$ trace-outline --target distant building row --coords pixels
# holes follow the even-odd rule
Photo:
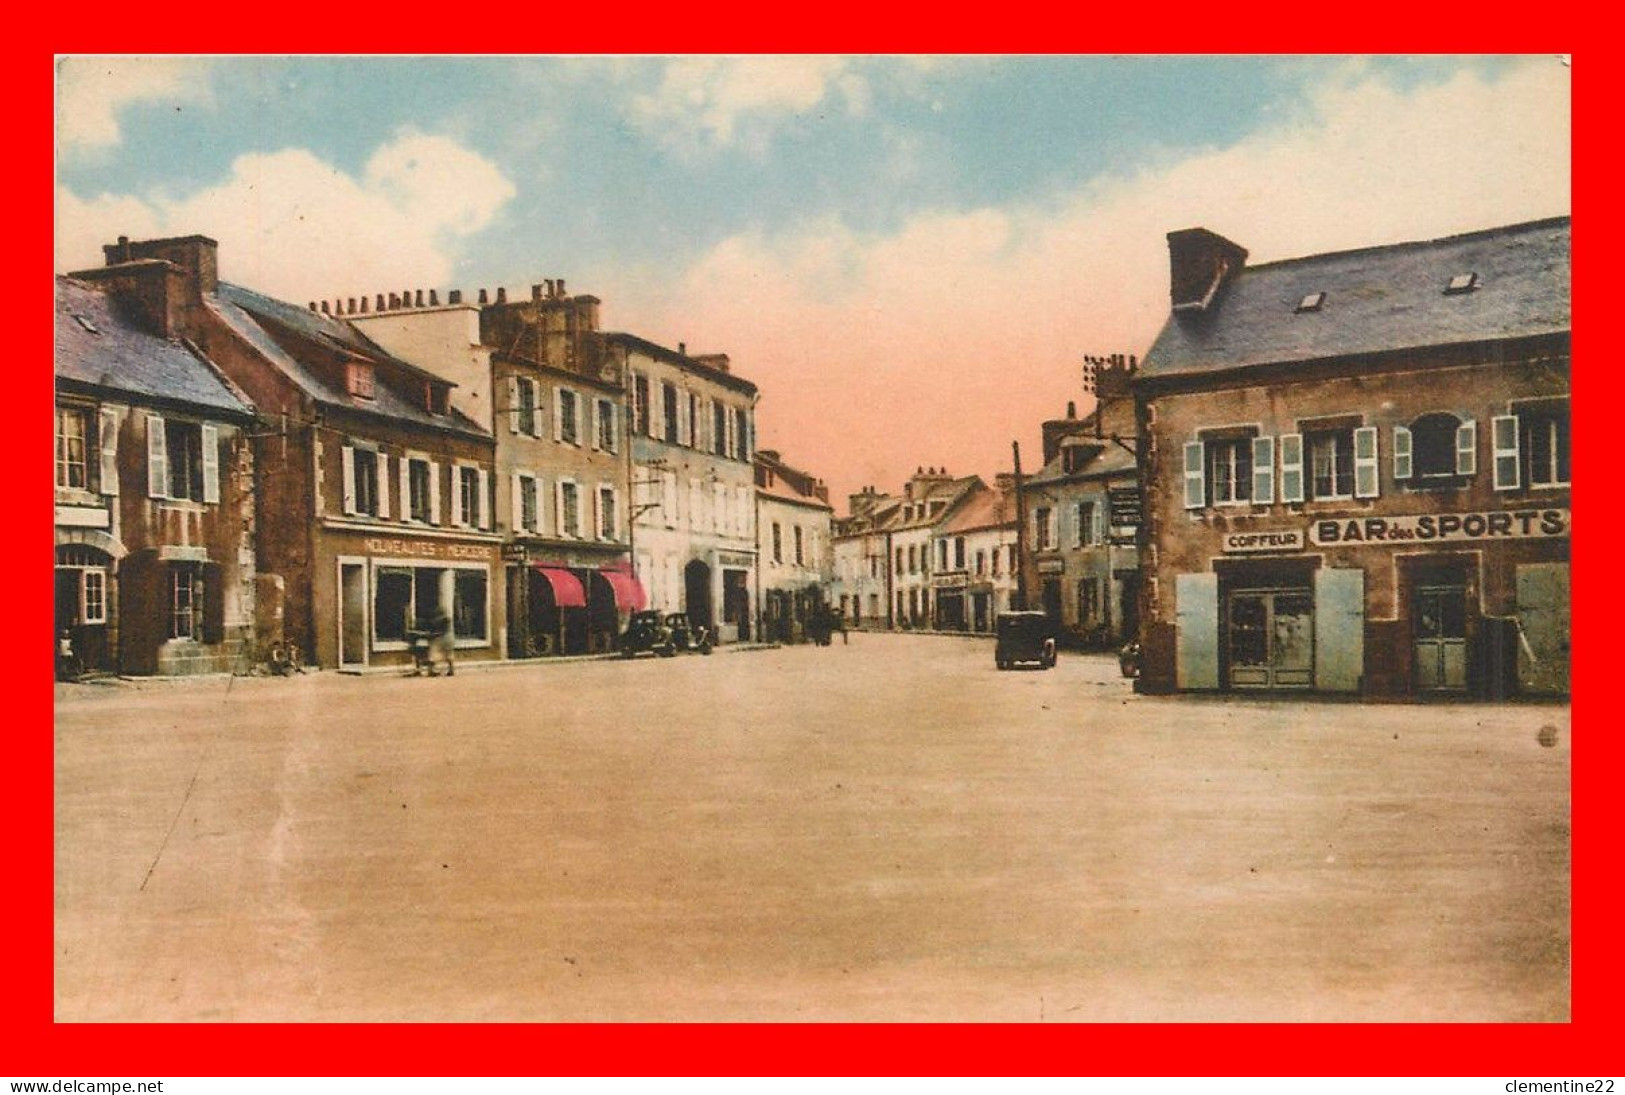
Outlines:
[[[487,658],[604,651],[631,610],[687,611],[725,642],[794,631],[796,596],[805,604],[828,570],[828,497],[821,483],[768,452],[754,453],[757,386],[732,371],[726,355],[692,355],[598,327],[598,298],[566,294],[562,280],[535,286],[527,300],[404,292],[300,307],[218,280],[215,241],[196,236],[108,245],[105,266],[56,279],[56,623],[86,667],[134,674],[242,670],[286,638],[323,666],[354,668],[407,661],[410,633],[439,610],[449,615],[460,655]]]

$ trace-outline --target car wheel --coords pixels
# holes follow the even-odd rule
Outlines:
[[[673,644],[669,644],[659,650],[660,656],[669,658],[675,656],[677,652],[676,648]]]

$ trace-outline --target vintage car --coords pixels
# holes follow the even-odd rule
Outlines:
[[[1046,614],[1039,611],[1000,612],[996,621],[996,638],[995,661],[998,669],[1005,670],[1020,664],[1035,664],[1045,670],[1056,664],[1055,622]]]
[[[617,637],[617,650],[621,657],[630,658],[639,653],[650,652],[666,657],[674,656],[677,650],[672,631],[660,611],[638,611],[631,615],[626,630]]]
[[[712,651],[712,641],[709,629],[702,625],[693,624],[685,613],[673,613],[665,616],[665,624],[671,636],[672,644],[675,650],[688,651],[696,651],[703,655],[709,655]]]

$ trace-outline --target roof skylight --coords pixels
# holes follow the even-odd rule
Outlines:
[[[1326,297],[1326,292],[1320,291],[1304,295],[1296,308],[1295,313],[1319,311]]]
[[[1467,293],[1477,288],[1479,284],[1477,272],[1469,272],[1453,276],[1444,291],[1448,295]]]

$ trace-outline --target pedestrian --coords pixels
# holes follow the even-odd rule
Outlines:
[[[454,657],[454,643],[452,621],[443,608],[437,608],[429,619],[429,646],[428,669],[430,676],[436,676],[435,661],[437,657],[443,657],[446,667],[446,676],[454,675],[455,670]]]

